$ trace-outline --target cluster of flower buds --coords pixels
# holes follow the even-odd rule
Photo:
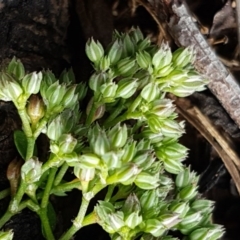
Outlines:
[[[25,192],[32,198],[36,195],[31,193],[36,191],[38,182],[46,169],[55,166],[59,167],[63,164],[72,167],[85,199],[90,200],[97,191],[99,186],[103,188],[109,186],[117,190],[107,194],[108,199],[99,203],[94,209],[99,224],[110,234],[113,240],[129,240],[140,236],[142,240],[177,240],[173,237],[168,235],[169,230],[178,230],[191,240],[200,239],[217,240],[223,233],[223,229],[217,225],[212,224],[210,217],[214,205],[210,200],[201,199],[197,187],[198,177],[182,164],[188,153],[187,149],[177,141],[184,132],[184,123],[176,121],[177,115],[172,101],[166,98],[166,93],[170,92],[180,97],[189,95],[195,91],[203,90],[206,83],[205,79],[192,69],[191,64],[194,58],[194,53],[191,48],[179,49],[172,54],[168,45],[163,43],[160,48],[152,44],[149,39],[145,38],[138,28],[127,33],[121,34],[115,31],[113,41],[105,51],[99,42],[91,39],[87,42],[86,49],[87,56],[93,63],[95,71],[90,78],[89,87],[94,93],[86,109],[86,125],[79,125],[80,118],[78,101],[85,97],[87,89],[84,84],[74,84],[74,76],[72,70],[64,71],[58,80],[50,71],[26,74],[22,63],[14,58],[5,72],[0,72],[0,99],[6,101],[13,101],[17,108],[24,109],[33,132],[41,127],[41,132],[45,133],[50,140],[50,149],[51,153],[48,161],[42,165],[36,158],[31,158],[22,165],[21,172],[22,181],[28,185]],[[106,112],[109,118],[100,126],[92,122],[103,117]],[[131,119],[135,119],[122,124],[119,122]],[[171,179],[176,175],[175,182]],[[137,126],[131,126],[133,121]]]
[[[170,236],[166,236],[169,230],[178,226],[182,219],[181,213],[188,210],[187,204],[177,205],[173,206],[173,203],[169,205],[159,194],[163,189],[157,188],[158,189],[145,191],[138,189],[136,193],[130,194],[125,201],[119,205],[119,203],[116,207],[111,203],[102,201],[94,208],[98,218],[98,222],[106,231],[110,233],[113,239],[131,239],[137,236],[143,235],[141,239],[158,239],[158,237],[165,237],[162,239],[175,239]]]
[[[43,72],[43,80],[40,88],[40,92],[43,100],[46,107],[46,114],[50,116],[55,115],[56,115],[61,112],[65,109],[70,108],[74,108],[78,101],[80,99],[84,98],[84,97],[86,93],[86,88],[83,83],[79,85],[75,84],[75,86],[70,78],[69,80],[70,73],[66,72],[62,75],[62,82],[61,82],[55,78],[55,76],[49,71],[45,71],[47,72]]]
[[[222,236],[224,232],[223,228],[213,224],[211,222],[210,216],[213,210],[214,202],[205,199],[201,199],[198,193],[197,188],[198,178],[195,173],[190,171],[190,168],[186,168],[177,175],[175,182],[177,194],[177,199],[184,204],[188,203],[187,204],[187,209],[184,210],[184,215],[181,215],[182,221],[178,224],[177,228],[184,234],[189,235],[190,239],[208,239],[217,240]]]
[[[40,123],[43,118],[45,122],[51,117],[55,117],[65,109],[74,109],[78,103],[86,94],[87,89],[85,84],[74,84],[74,76],[72,70],[66,71],[63,72],[59,80],[49,71],[26,73],[23,65],[20,60],[13,58],[5,71],[0,72],[0,100],[13,102],[18,110],[25,112],[19,116],[25,115],[24,119],[22,119],[23,123],[23,129],[28,123],[31,127],[32,134],[29,132],[29,128],[23,130],[28,132],[28,136],[33,135],[34,131],[38,132],[38,136],[45,125]],[[41,129],[37,131],[38,125],[41,125]]]
[[[183,170],[183,166],[182,162],[186,159],[188,153],[188,149],[176,141],[176,139],[172,138],[164,138],[159,144],[155,144],[155,149],[157,157],[163,162],[165,170],[171,173],[176,174]]]
[[[134,184],[140,188],[145,190],[154,189],[160,185],[160,178],[159,174],[162,167],[161,163],[157,161],[149,141],[145,140],[138,142],[128,139],[128,129],[126,125],[121,126],[118,124],[107,131],[101,128],[97,125],[94,126],[89,130],[88,137],[89,146],[85,146],[83,150],[83,154],[78,155],[77,159],[66,159],[66,161],[69,165],[74,167],[74,172],[77,178],[85,184],[85,182],[96,181],[97,178],[104,185],[120,184],[129,185]]]
[[[70,162],[76,161],[77,157],[77,152],[80,152],[82,147],[81,137],[80,136],[82,132],[83,128],[78,124],[80,116],[78,108],[78,103],[74,109],[65,109],[62,113],[58,115],[49,122],[45,130],[47,135],[50,140],[50,149],[52,154],[56,157],[54,162],[52,162],[52,166],[58,166],[66,160]]]

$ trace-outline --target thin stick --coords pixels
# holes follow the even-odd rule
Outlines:
[[[224,163],[227,169],[234,181],[240,195],[240,175],[239,170],[240,164],[240,160],[238,156],[232,149],[229,142],[225,137],[221,135],[213,124],[209,120],[206,116],[202,114],[200,110],[196,106],[192,106],[188,108],[184,104],[177,100],[176,102],[178,109],[179,113],[193,126],[197,129],[200,133],[212,146],[216,151]]]

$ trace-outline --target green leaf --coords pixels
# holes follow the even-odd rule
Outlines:
[[[54,208],[52,204],[51,203],[50,201],[48,204],[47,211],[47,213],[50,225],[53,231],[55,229],[57,221],[56,213]]]
[[[28,143],[27,142],[27,138],[23,131],[19,130],[18,130],[14,132],[14,141],[18,151],[22,158],[25,159],[26,157],[27,147]]]

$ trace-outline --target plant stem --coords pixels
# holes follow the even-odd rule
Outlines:
[[[25,107],[21,109],[18,109],[18,112],[22,122],[23,126],[23,130],[25,134],[28,137],[26,138],[32,137],[32,130],[30,126],[30,125],[26,111]]]
[[[9,219],[15,214],[8,212],[10,211],[6,211],[4,215],[1,217],[0,222],[0,230],[4,225],[5,223],[9,221]]]
[[[125,113],[116,118],[112,121],[105,124],[105,127],[108,128],[114,126],[118,123],[124,121],[128,119],[127,116],[128,116],[128,112],[125,112]]]
[[[63,193],[69,191],[70,191],[75,188],[80,189],[81,184],[80,183],[78,179],[77,179],[75,180],[74,180],[70,182],[59,185],[53,188],[51,191],[52,194],[59,193],[59,192]]]
[[[54,155],[51,159],[51,155],[50,158],[47,162],[43,164],[42,168],[42,172],[41,175],[43,175],[43,173],[47,171],[49,169],[55,166],[54,164],[58,161],[59,161],[59,159],[57,155]]]
[[[9,196],[11,191],[10,192],[10,188],[0,191],[0,200],[5,198],[5,197]]]
[[[47,213],[47,209],[49,202],[49,198],[51,191],[53,183],[57,170],[57,168],[52,168],[50,171],[45,189],[43,195],[41,203],[41,208],[39,212],[40,217],[43,228],[46,235],[46,238],[49,240],[53,240],[55,239],[50,225]]]
[[[125,99],[121,99],[117,105],[115,109],[108,118],[104,121],[103,126],[104,126],[115,119],[123,110],[125,108],[124,104],[126,100]]]
[[[39,214],[41,221],[44,231],[45,235],[47,239],[48,240],[55,240],[55,238],[52,232],[52,231],[49,221],[47,214],[47,208],[43,208],[45,209],[40,209]]]
[[[15,214],[20,211],[19,206],[21,200],[24,194],[26,188],[26,184],[21,181],[21,182],[16,195],[15,196],[11,201],[7,210],[3,216],[1,217],[0,222],[0,228]]]
[[[113,185],[109,185],[108,188],[107,194],[106,195],[104,201],[110,201],[111,198],[115,187],[114,183]]]
[[[89,203],[90,202],[83,197],[82,196],[82,200],[81,207],[80,208],[77,216],[73,222],[73,224],[70,228],[60,239],[61,240],[67,240],[71,239],[72,236],[81,228],[82,228],[83,219],[84,219]]]
[[[61,168],[56,176],[55,180],[53,185],[55,186],[59,185],[59,184],[62,180],[69,167],[67,163],[65,162],[61,167]]]
[[[82,227],[87,226],[92,224],[97,223],[97,218],[95,213],[94,211],[92,212],[86,216],[84,218],[82,223]]]
[[[27,207],[31,210],[39,214],[39,212],[40,208],[38,204],[34,203],[31,199],[30,199],[23,201],[19,206],[19,211],[21,211],[26,207]]]
[[[16,213],[19,211],[19,205],[25,192],[27,186],[26,183],[25,183],[21,180],[18,190],[16,194],[12,200],[11,201],[9,205],[8,211],[10,211],[10,212],[15,214]]]
[[[31,137],[28,137],[27,139],[28,143],[27,147],[26,160],[29,160],[33,155],[35,143],[35,138]]]
[[[52,187],[55,177],[57,170],[57,168],[52,168],[50,171],[47,182],[44,192],[41,203],[41,208],[46,208],[48,204],[49,200],[49,198]]]
[[[33,134],[34,138],[37,139],[37,137],[41,134],[42,130],[46,125],[49,119],[50,118],[45,116],[40,122],[39,126],[38,127],[34,133]]]

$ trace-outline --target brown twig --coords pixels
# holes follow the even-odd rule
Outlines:
[[[148,11],[150,11],[161,24],[166,23],[168,27],[168,31],[172,36],[174,40],[179,46],[188,47],[192,46],[196,52],[196,56],[195,67],[210,80],[208,87],[221,103],[231,117],[240,128],[240,88],[233,77],[217,57],[208,44],[193,21],[184,2],[179,0],[162,0],[158,1],[154,0],[149,1],[141,0]],[[157,5],[162,7],[156,7]]]
[[[202,114],[200,110],[195,106],[191,105],[189,108],[189,104],[186,104],[186,101],[182,101],[181,99],[175,99],[176,104],[179,112],[189,123],[197,129],[200,133],[212,146],[216,151],[224,163],[227,169],[235,183],[240,195],[240,161],[238,156],[232,148],[231,144],[232,145],[231,141],[221,134],[219,132],[217,129],[206,116]]]

